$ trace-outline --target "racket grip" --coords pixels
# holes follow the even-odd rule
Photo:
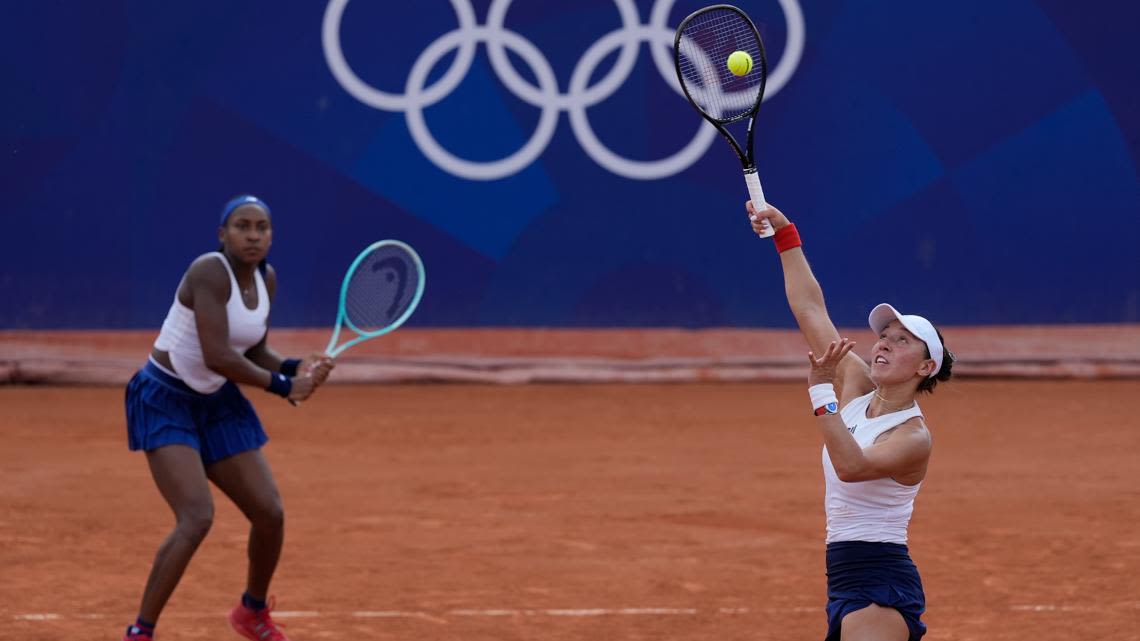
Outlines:
[[[751,168],[744,171],[744,175],[750,198],[754,209],[761,211],[768,208],[760,182],[755,168]],[[771,237],[775,232],[767,219],[762,222],[762,230],[758,235],[763,238]]]

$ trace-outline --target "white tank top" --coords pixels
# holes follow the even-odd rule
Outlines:
[[[912,512],[914,499],[921,485],[906,486],[890,478],[848,483],[839,479],[831,462],[826,446],[822,455],[825,481],[825,509],[827,517],[827,543],[847,541],[885,542],[907,544],[907,529]],[[913,407],[872,418],[866,417],[866,411],[873,396],[873,392],[850,401],[841,411],[841,417],[861,448],[867,448],[883,433],[922,413],[916,402]]]
[[[158,349],[168,352],[176,376],[197,392],[208,394],[216,391],[226,382],[226,378],[205,366],[203,353],[196,326],[194,311],[179,302],[176,289],[175,298],[154,345]],[[217,257],[223,264],[230,278],[231,292],[226,305],[229,335],[229,344],[235,351],[243,353],[261,341],[266,332],[269,309],[268,293],[260,270],[255,268],[254,275],[257,292],[257,306],[252,311],[245,306],[236,278],[228,261],[222,253],[214,252],[206,255]]]

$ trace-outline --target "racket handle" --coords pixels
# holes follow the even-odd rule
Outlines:
[[[755,168],[749,168],[744,171],[745,180],[749,192],[749,196],[755,210],[760,211],[768,208],[760,182]],[[758,235],[763,238],[771,237],[774,233],[772,226],[767,220],[762,220],[762,230]]]

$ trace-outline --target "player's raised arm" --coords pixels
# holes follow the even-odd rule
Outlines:
[[[775,241],[780,255],[788,303],[800,329],[812,351],[818,354],[824,353],[830,344],[840,340],[839,334],[829,316],[821,287],[811,270],[795,227],[781,211],[769,204],[765,210],[757,211],[749,201],[746,206],[753,229],[759,234],[763,233],[765,221],[776,230]],[[869,377],[869,367],[855,352],[849,352],[838,369],[835,384],[839,391],[839,399],[844,402],[873,390],[874,386]]]
[[[937,382],[950,379],[954,357],[945,347],[937,329],[924,317],[901,314],[885,302],[872,309],[867,322],[878,338],[871,348],[872,360],[870,366],[854,354],[852,341],[840,337],[828,314],[822,290],[807,261],[796,227],[775,207],[759,210],[746,204],[754,232],[775,228],[774,241],[780,254],[788,303],[810,348],[809,399],[823,439],[824,503],[827,516],[828,639],[849,638],[901,641],[919,639],[926,629],[921,617],[926,605],[920,578],[907,552],[907,533],[915,497],[925,477],[932,448],[932,438],[916,399],[919,394],[932,391]]]

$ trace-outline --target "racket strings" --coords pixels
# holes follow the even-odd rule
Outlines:
[[[678,65],[682,82],[696,106],[710,117],[723,122],[730,122],[751,114],[759,99],[766,76],[766,61],[762,46],[753,26],[745,17],[731,9],[704,11],[683,27],[678,40]],[[727,64],[728,57],[735,51],[744,51],[752,57],[753,69],[741,76],[737,76],[730,71]]]
[[[357,331],[364,333],[375,332],[396,323],[415,302],[419,281],[422,277],[418,263],[408,251],[397,245],[384,245],[373,250],[358,263],[348,282],[344,300],[344,310],[347,322]]]

